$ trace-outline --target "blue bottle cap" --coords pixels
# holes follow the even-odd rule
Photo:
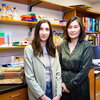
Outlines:
[[[6,6],[6,4],[2,4],[2,6]]]

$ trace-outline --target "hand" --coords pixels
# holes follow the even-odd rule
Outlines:
[[[60,100],[61,96],[59,95],[58,95],[51,100]]]
[[[70,92],[67,88],[65,84],[66,83],[62,83],[61,88],[62,86],[62,92],[70,93]]]
[[[41,95],[41,100],[52,100],[50,98],[45,95],[43,95],[42,97]]]

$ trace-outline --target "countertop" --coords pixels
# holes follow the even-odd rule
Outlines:
[[[9,92],[23,88],[27,87],[28,86],[24,83],[22,84],[14,84],[10,85],[12,84],[6,85],[0,85],[0,94],[6,93]]]

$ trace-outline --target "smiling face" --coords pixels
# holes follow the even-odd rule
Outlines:
[[[74,39],[78,39],[80,34],[80,26],[77,20],[73,20],[75,21],[71,22],[68,28],[68,34],[72,41]]]
[[[39,33],[40,39],[41,42],[45,42],[45,44],[48,38],[49,38],[50,32],[50,28],[48,23],[42,23],[40,27]]]

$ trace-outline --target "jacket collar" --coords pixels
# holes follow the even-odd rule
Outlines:
[[[80,41],[78,41],[76,46],[72,52],[73,53],[70,53],[70,50],[68,46],[68,41],[65,41],[63,45],[64,45],[64,49],[68,55],[69,54],[73,54],[77,51],[80,44]]]

